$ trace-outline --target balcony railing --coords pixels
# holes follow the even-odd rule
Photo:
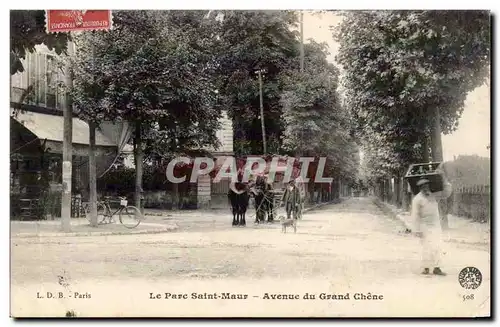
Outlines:
[[[57,95],[49,93],[43,94],[38,94],[34,91],[29,94],[25,94],[27,90],[22,88],[16,87],[11,87],[11,95],[10,102],[20,103],[24,95],[23,105],[24,104],[36,105],[38,106],[56,109],[61,109],[61,104],[57,100]]]

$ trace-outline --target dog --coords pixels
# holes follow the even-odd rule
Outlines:
[[[282,227],[282,232],[285,233],[286,233],[286,228],[289,226],[293,226],[294,230],[294,233],[296,233],[297,229],[296,223],[296,219],[287,219],[283,216],[280,216],[280,219]]]

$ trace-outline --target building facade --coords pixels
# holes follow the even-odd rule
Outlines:
[[[36,188],[37,176],[42,175],[44,181],[50,184],[61,184],[62,180],[63,117],[63,108],[65,97],[62,89],[58,85],[63,81],[64,75],[58,64],[58,57],[43,45],[36,47],[35,53],[28,53],[23,61],[24,71],[11,76],[10,95],[10,122],[11,148],[10,152],[11,194],[15,197],[36,197],[37,192],[29,192]],[[89,128],[86,122],[74,117],[72,137],[73,144],[72,177],[72,192],[77,193],[88,185],[88,160]],[[117,152],[117,141],[111,137],[110,131],[96,130],[96,157],[98,171],[105,169]],[[121,125],[115,125],[113,129],[122,129]]]
[[[223,179],[217,182],[209,175],[205,175],[198,178],[197,193],[199,207],[207,207],[214,208],[227,207],[228,205],[227,195],[229,190],[229,179]],[[216,160],[216,163],[224,162],[227,157],[234,155],[233,144],[233,127],[232,120],[228,117],[226,112],[224,112],[220,121],[221,127],[216,134],[221,146],[218,149],[212,148],[207,149],[213,154]]]

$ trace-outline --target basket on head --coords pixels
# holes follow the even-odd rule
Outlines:
[[[428,179],[431,192],[438,192],[443,190],[443,178],[442,173],[437,170],[443,164],[440,162],[430,162],[432,163],[427,163],[411,164],[405,176],[406,181],[409,183],[411,190],[413,194],[418,194],[420,191],[420,186],[417,184],[423,179]]]

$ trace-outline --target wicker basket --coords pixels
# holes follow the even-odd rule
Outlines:
[[[442,173],[436,172],[436,169],[443,163],[439,162],[430,162],[432,163],[427,163],[411,164],[405,176],[405,178],[409,184],[413,194],[419,194],[419,187],[416,185],[419,180],[424,178],[430,180],[430,188],[431,192],[439,192],[443,190],[443,177]]]

